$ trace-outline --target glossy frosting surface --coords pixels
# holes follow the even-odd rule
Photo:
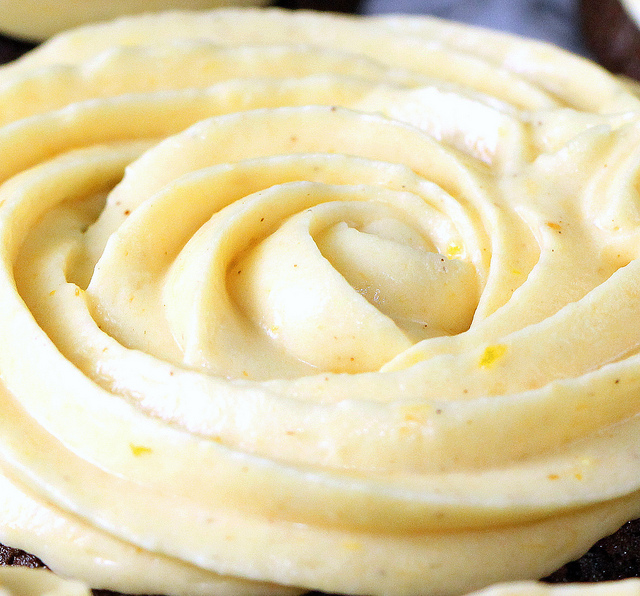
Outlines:
[[[540,578],[640,513],[640,334],[640,210],[639,205],[640,101],[625,84],[588,61],[547,45],[423,17],[352,17],[268,9],[228,9],[204,13],[174,12],[91,26],[61,35],[0,71],[0,481],[0,541],[33,552],[57,572],[94,586],[127,592],[185,595],[296,594],[312,588],[336,594],[462,595],[497,582]]]

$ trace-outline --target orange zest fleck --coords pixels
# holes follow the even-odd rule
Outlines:
[[[140,445],[129,444],[129,446],[134,456],[138,457],[144,455],[148,454],[152,452],[152,449],[148,447]]]
[[[503,344],[495,344],[487,347],[482,354],[479,361],[479,367],[485,369],[493,367],[505,354],[507,351],[507,346]]]

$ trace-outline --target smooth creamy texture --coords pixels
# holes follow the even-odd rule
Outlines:
[[[0,596],[91,596],[91,591],[87,586],[78,582],[63,580],[47,570],[41,569],[31,569],[24,567],[2,567],[0,571]]]
[[[77,582],[64,580],[45,570],[20,567],[0,567],[0,596],[91,596],[91,592],[88,587]],[[634,579],[629,579],[624,581],[599,583],[586,585],[547,585],[535,582],[514,582],[507,584],[499,584],[475,593],[475,596],[637,596],[640,592],[640,580]]]
[[[438,595],[466,593],[499,582],[543,577],[640,513],[640,334],[639,195],[640,99],[596,65],[546,45],[426,18],[396,17],[361,18],[255,9],[169,14],[133,18],[63,34],[0,72],[0,150],[0,468],[0,541],[33,552],[63,576],[123,592],[186,595],[293,594],[312,589],[349,594]]]
[[[66,29],[100,20],[112,19],[124,15],[175,9],[209,9],[228,6],[261,6],[267,4],[269,0],[66,0],[62,3],[58,0],[0,0],[0,33],[30,41],[42,41]]]

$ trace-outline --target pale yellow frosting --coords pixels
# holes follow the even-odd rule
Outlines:
[[[69,28],[100,20],[114,19],[119,16],[174,9],[209,9],[230,6],[259,6],[268,4],[270,0],[63,0],[0,0],[0,33],[31,42],[39,42]]]
[[[32,569],[24,567],[0,567],[0,596],[91,596],[91,591],[87,586],[75,581],[61,579],[46,569]]]
[[[628,579],[623,581],[586,584],[545,584],[537,582],[513,582],[506,584],[498,584],[475,593],[470,596],[638,596],[640,592],[640,580],[634,579]],[[91,590],[85,585],[72,580],[65,580],[56,576],[47,570],[22,567],[0,567],[0,596],[91,596]]]
[[[228,9],[140,16],[65,33],[0,71],[0,498],[0,542],[33,552],[64,577],[123,592],[180,595],[294,594],[313,589],[336,593],[400,596],[464,594],[498,582],[541,578],[640,513],[640,336],[636,330],[640,309],[640,101],[628,87],[596,65],[551,46],[423,17],[352,17],[268,9]]]

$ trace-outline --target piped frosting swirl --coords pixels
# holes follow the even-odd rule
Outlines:
[[[311,589],[349,594],[461,594],[500,581],[539,578],[640,513],[640,452],[637,442],[640,387],[638,340],[640,101],[623,83],[590,62],[547,45],[422,17],[351,17],[300,12],[231,9],[137,17],[65,33],[4,68],[0,99],[0,249],[0,502],[4,512],[0,540],[35,553],[56,571],[94,586],[132,593],[203,594],[287,594]]]

